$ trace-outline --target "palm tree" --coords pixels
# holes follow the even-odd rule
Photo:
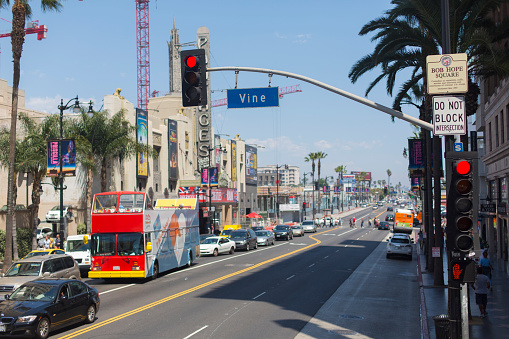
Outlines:
[[[323,159],[328,155],[323,152],[316,152],[315,154],[318,161],[318,171],[317,169],[318,182],[320,182],[321,163],[321,159]],[[320,212],[321,200],[319,198],[320,202],[318,205],[318,212]],[[320,197],[320,192],[319,190],[318,196]]]
[[[386,173],[387,172],[388,179],[387,183],[389,192],[390,192],[390,178],[392,175],[392,173],[390,169],[387,169]]]
[[[313,196],[313,219],[315,219],[315,182],[314,178],[315,172],[315,160],[317,160],[317,153],[311,152],[304,158],[305,162],[311,162],[312,164],[312,177],[313,193],[312,198]]]
[[[14,210],[15,202],[14,189],[15,191],[15,155],[16,133],[16,128],[18,105],[18,96],[20,77],[20,62],[25,34],[24,30],[25,24],[25,20],[31,16],[32,12],[27,0],[15,0],[12,9],[13,18],[12,25],[11,40],[13,56],[13,79],[11,109],[11,121],[9,155],[8,180],[7,213],[5,252],[4,261],[4,270],[11,266],[12,260],[12,252],[14,244],[12,239],[16,229],[16,222]],[[51,10],[59,11],[62,7],[61,0],[41,0],[42,11]],[[4,8],[10,4],[10,0],[0,0],[0,8]]]

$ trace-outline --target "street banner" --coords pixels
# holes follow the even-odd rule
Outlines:
[[[408,167],[411,178],[422,177],[424,176],[425,167],[424,164],[424,143],[422,139],[408,139],[409,159],[409,165]]]
[[[75,162],[76,152],[75,144],[73,139],[65,139],[61,141],[62,143],[62,151],[63,155],[60,157],[59,140],[49,140],[47,143],[48,150],[47,167],[47,176],[54,177],[58,177],[60,172],[60,159],[62,159],[62,170],[63,176],[76,176],[76,166]]]
[[[137,126],[137,141],[138,143],[148,147],[148,112],[137,108],[136,110],[137,118],[136,116]],[[137,169],[137,178],[148,178],[148,159],[147,152],[139,152],[137,156],[137,163],[136,161]]]
[[[218,168],[216,167],[211,167],[209,168],[203,168],[201,172],[201,187],[212,187],[217,187],[218,185]]]
[[[253,146],[247,145],[245,145],[246,168],[245,175],[246,176],[245,180],[247,185],[257,185],[257,148]]]
[[[235,140],[231,140],[231,174],[232,178],[230,179],[234,182],[237,181],[237,145]]]
[[[176,120],[168,119],[168,134],[169,166],[169,180],[178,180],[178,143],[177,124]]]

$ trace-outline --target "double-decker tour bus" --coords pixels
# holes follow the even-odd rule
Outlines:
[[[151,277],[156,278],[159,273],[183,266],[190,266],[193,260],[199,252],[199,227],[198,204],[197,199],[158,199],[155,209],[149,204],[147,195],[142,192],[123,192],[107,192],[95,194],[92,207],[91,244],[91,269],[89,273],[89,278],[142,278]]]

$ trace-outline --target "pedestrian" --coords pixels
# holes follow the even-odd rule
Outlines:
[[[49,233],[47,236],[46,234],[46,237],[44,241],[44,249],[50,249],[51,242]]]
[[[492,278],[492,274],[493,267],[489,258],[488,259],[488,255],[487,251],[484,251],[482,254],[483,257],[480,259],[480,263],[479,263],[482,269],[484,275],[485,275],[489,278],[490,284],[491,286]]]
[[[50,237],[50,247],[48,248],[53,249],[55,248],[55,244],[53,238]]]
[[[371,227],[371,221],[372,220],[368,219],[368,227]]]
[[[362,218],[361,220],[361,227],[362,229],[364,225],[364,221]]]
[[[44,247],[44,237],[43,237],[39,239],[38,242],[38,248],[39,248],[43,249]]]
[[[487,304],[487,298],[488,290],[490,287],[490,282],[488,277],[485,274],[484,276],[482,267],[477,267],[477,273],[476,280],[473,286],[474,290],[475,290],[476,302],[479,308],[482,317],[486,317],[488,313],[486,312]]]
[[[352,218],[349,219],[349,225],[351,229],[353,226]]]
[[[56,235],[55,244],[55,248],[60,249],[61,247],[61,243],[60,234],[58,234]]]
[[[418,241],[420,249],[422,250],[423,244],[423,232],[420,230],[418,233]]]

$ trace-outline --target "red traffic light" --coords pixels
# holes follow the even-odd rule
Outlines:
[[[194,68],[197,65],[198,61],[196,57],[192,55],[186,57],[185,62],[186,66],[190,68]]]
[[[456,166],[456,170],[458,174],[463,175],[470,173],[472,167],[470,163],[467,161],[463,160],[459,162],[458,162]]]

